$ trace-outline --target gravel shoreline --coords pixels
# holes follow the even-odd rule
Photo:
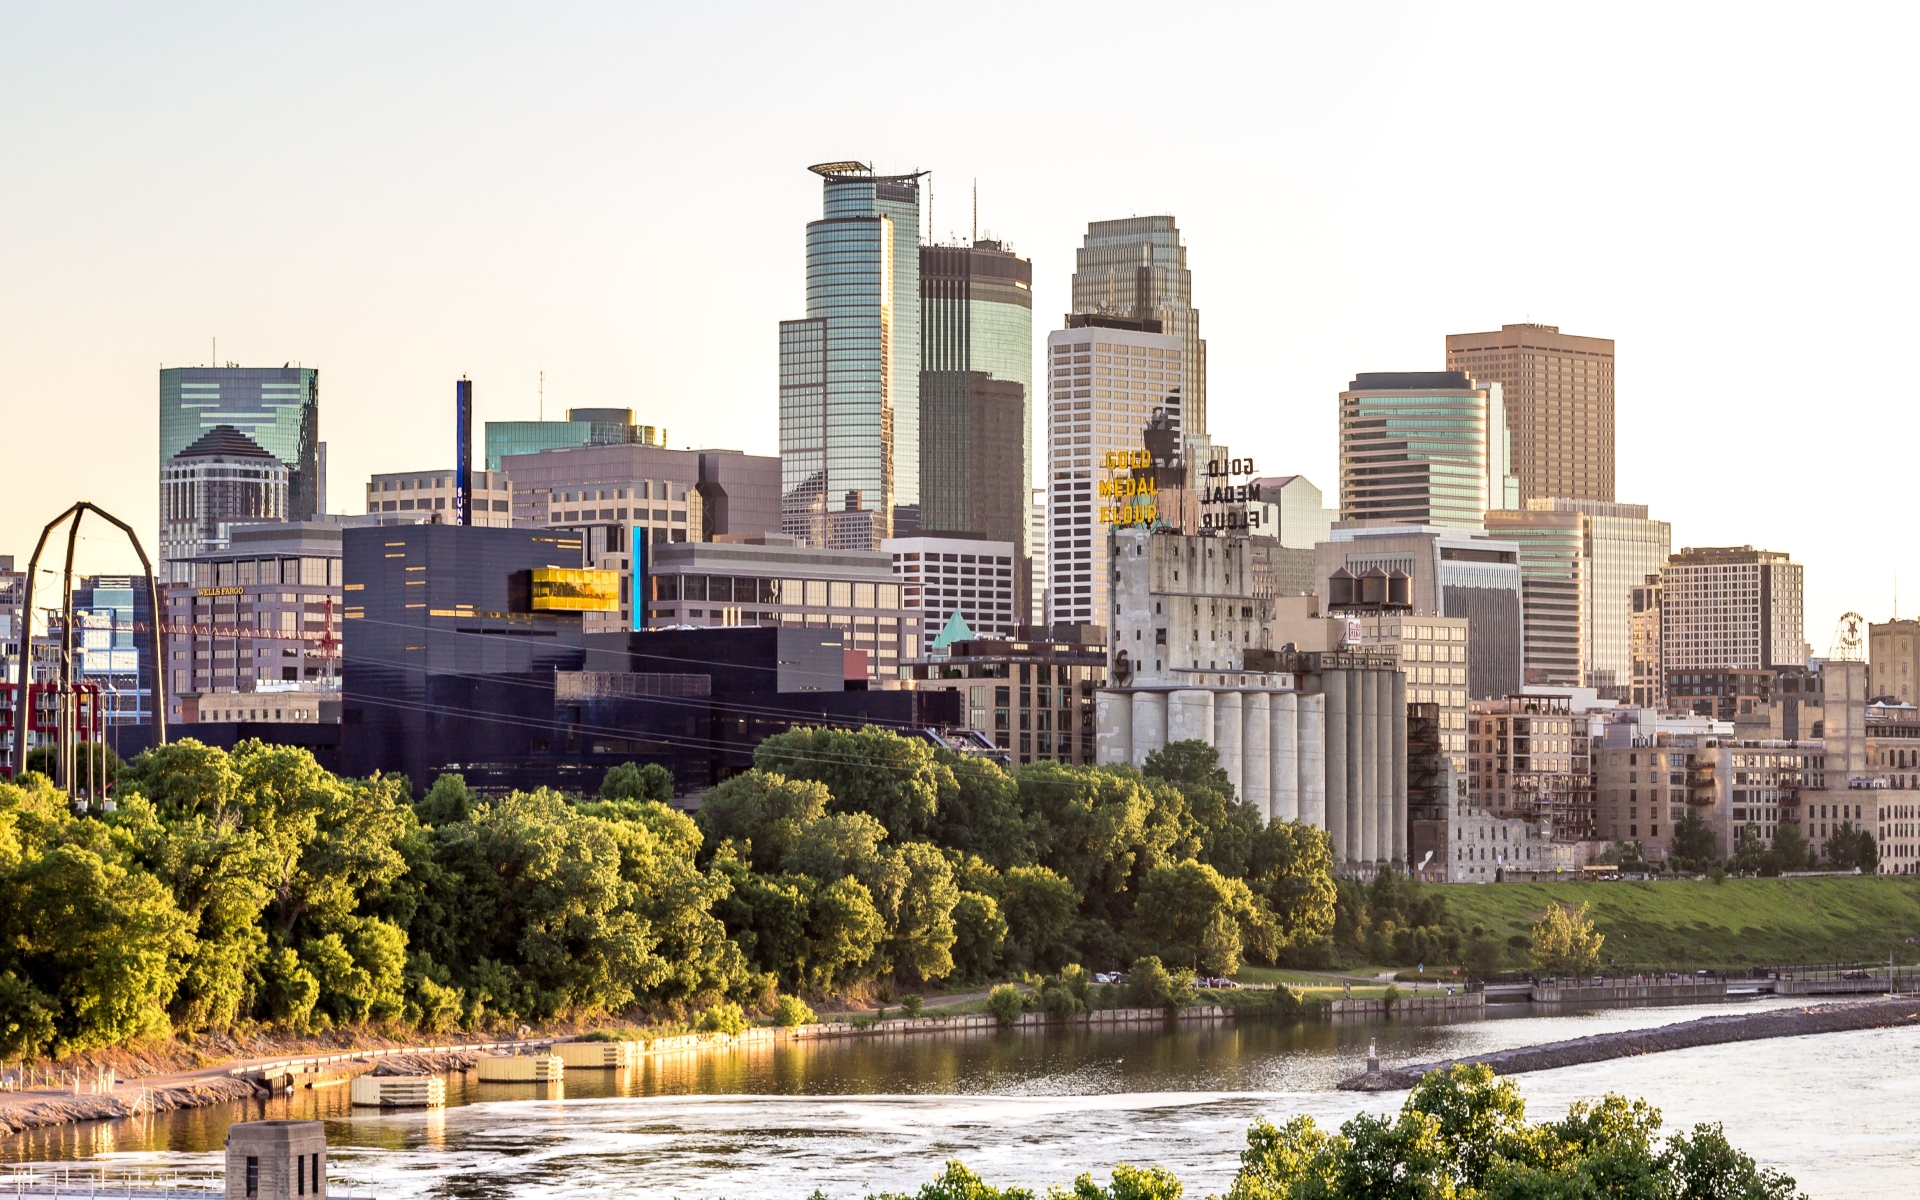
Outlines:
[[[1604,1033],[1569,1040],[1359,1074],[1338,1083],[1341,1090],[1372,1092],[1409,1089],[1427,1073],[1463,1064],[1483,1064],[1502,1075],[1572,1066],[1624,1057],[1717,1044],[1813,1034],[1920,1025],[1920,996],[1863,1002],[1835,1003],[1751,1013],[1707,1017],[1660,1027]]]

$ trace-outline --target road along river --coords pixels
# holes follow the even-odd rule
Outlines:
[[[1175,1169],[1195,1199],[1226,1189],[1250,1121],[1308,1113],[1326,1124],[1398,1107],[1403,1095],[1338,1092],[1336,1082],[1362,1069],[1369,1040],[1377,1040],[1386,1067],[1755,1008],[1755,1004],[1597,1010],[1451,1024],[1224,1024],[1176,1029],[1006,1033],[825,1041],[650,1060],[634,1071],[571,1074],[563,1086],[477,1084],[470,1075],[452,1077],[445,1111],[389,1113],[350,1109],[346,1087],[127,1120],[33,1131],[0,1142],[0,1159],[132,1170],[215,1168],[227,1123],[270,1115],[327,1119],[333,1180],[390,1200],[628,1194],[687,1197],[861,1197],[878,1190],[914,1190],[949,1158],[962,1158],[992,1182],[1042,1187],[1127,1160]],[[1611,1090],[1648,1099],[1664,1110],[1670,1128],[1721,1120],[1735,1144],[1793,1175],[1813,1197],[1908,1197],[1920,1172],[1920,1029],[1842,1033],[1697,1048],[1516,1076],[1534,1118],[1557,1116],[1573,1100]]]

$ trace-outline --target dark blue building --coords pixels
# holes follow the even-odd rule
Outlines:
[[[344,538],[344,640],[342,759],[347,774],[403,773],[422,791],[442,772],[460,771],[474,787],[596,790],[607,770],[622,762],[658,762],[672,771],[680,791],[698,791],[751,766],[753,749],[765,736],[799,726],[874,724],[903,730],[958,723],[957,698],[941,693],[866,690],[865,660],[844,650],[839,631],[796,627],[687,629],[584,635],[581,612],[618,609],[618,578],[582,568],[582,540],[566,531],[419,525],[346,530]]]

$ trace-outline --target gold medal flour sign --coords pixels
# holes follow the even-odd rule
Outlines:
[[[1158,520],[1157,485],[1151,474],[1141,479],[1128,474],[1098,480],[1098,493],[1101,503],[1098,507],[1098,520],[1105,525],[1153,525]],[[1150,470],[1153,465],[1150,453],[1146,449],[1109,452],[1103,456],[1102,465],[1108,472]]]

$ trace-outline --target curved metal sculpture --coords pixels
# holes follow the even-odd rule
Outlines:
[[[72,569],[80,517],[91,511],[126,534],[145,572],[150,606],[149,636],[154,674],[152,721],[155,746],[166,744],[166,718],[165,663],[161,632],[165,616],[159,602],[157,579],[139,538],[127,524],[90,502],[77,502],[44,527],[25,572],[22,612],[20,668],[14,711],[14,742],[11,767],[16,780],[26,769],[31,716],[29,703],[32,659],[31,648],[33,586],[38,563],[49,537],[60,524],[69,520],[63,579],[63,621],[60,666],[62,696],[70,690],[72,679]],[[68,787],[71,783],[67,749],[64,744],[56,758],[59,786]]]

